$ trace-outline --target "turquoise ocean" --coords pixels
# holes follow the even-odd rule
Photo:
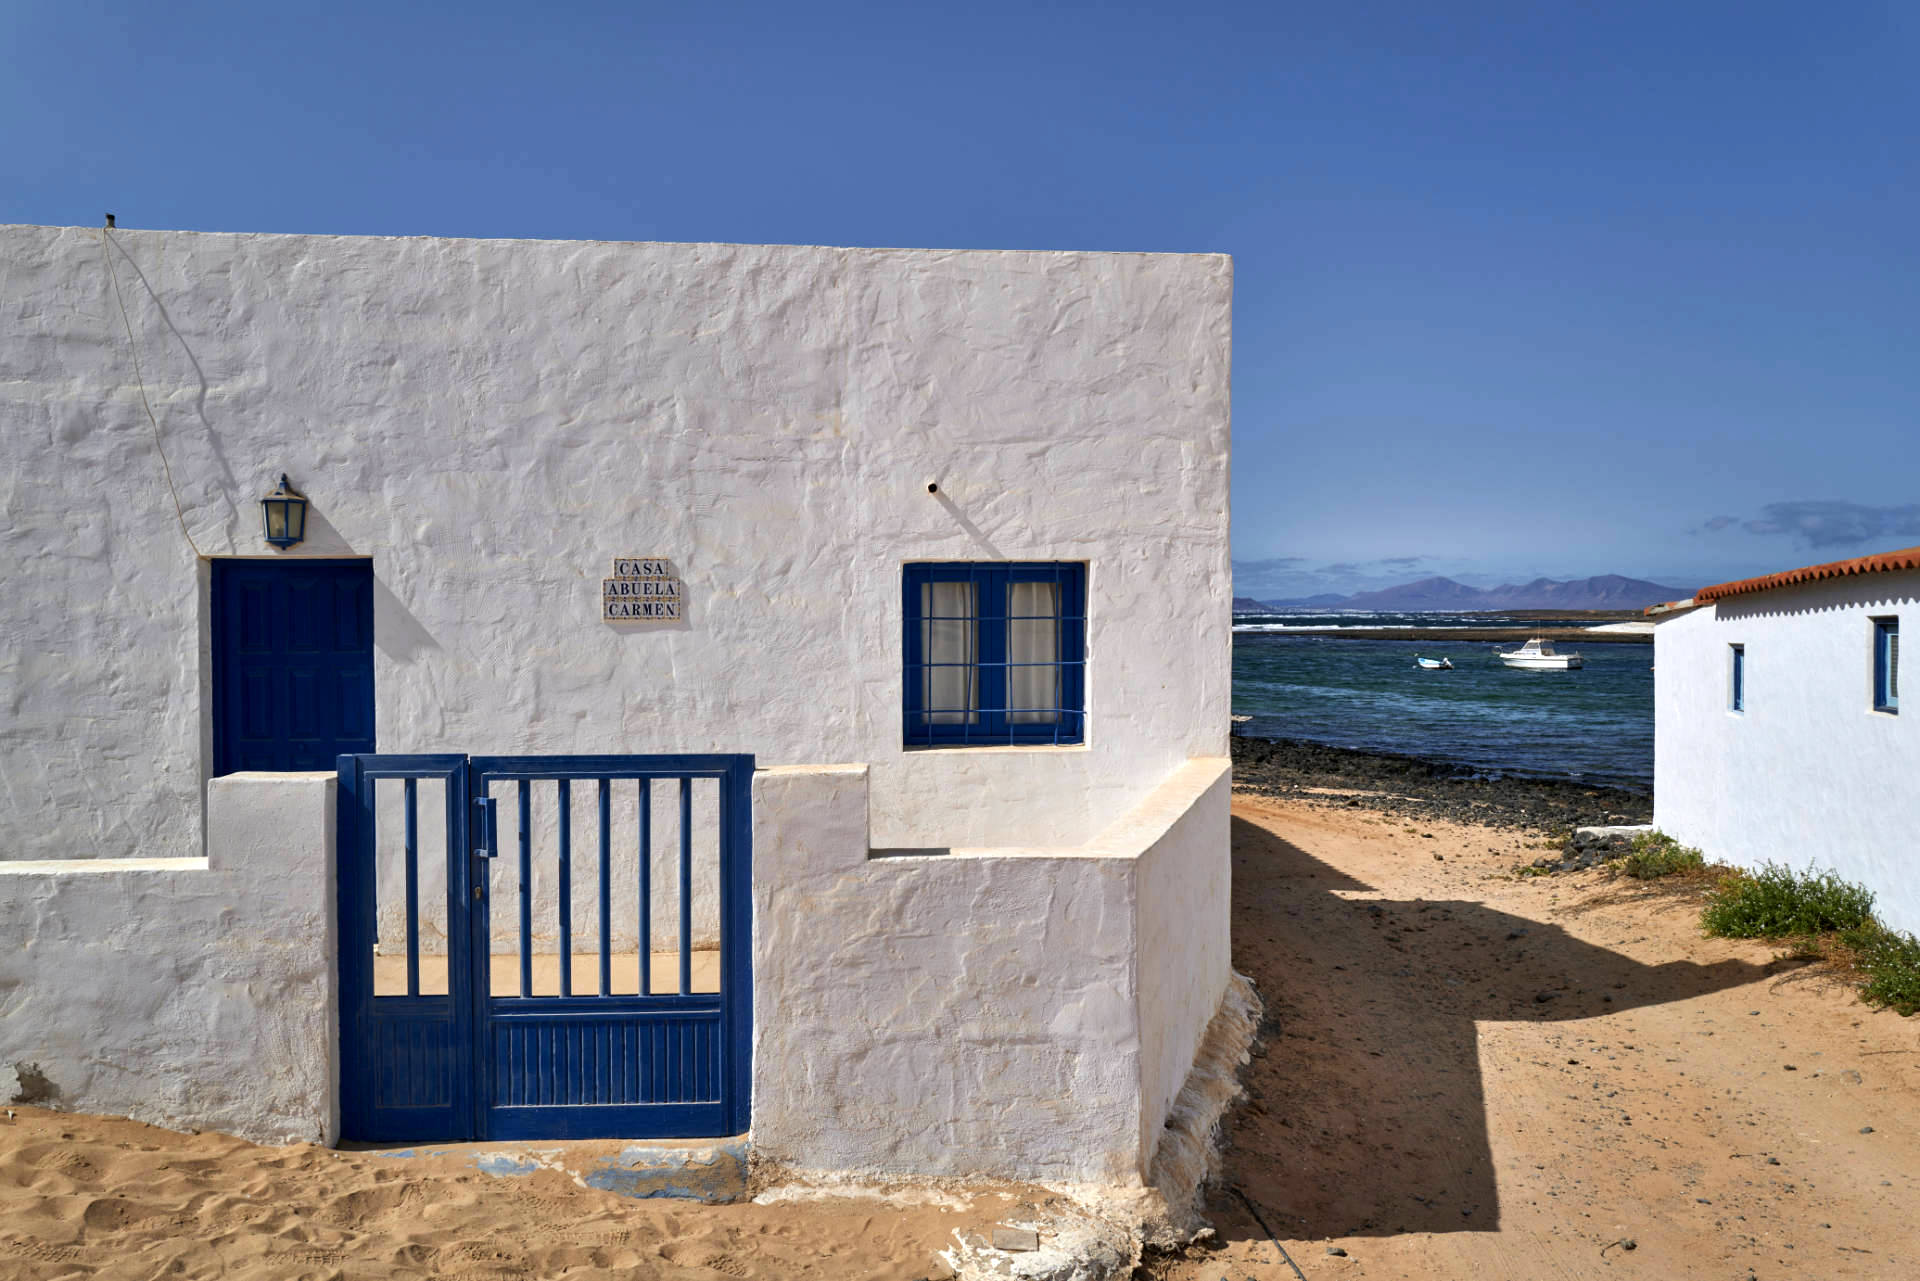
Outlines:
[[[1587,626],[1591,620],[1510,620],[1490,615],[1343,613],[1234,616],[1233,712],[1254,717],[1238,731],[1249,736],[1298,739],[1360,750],[1390,752],[1453,764],[1478,773],[1551,778],[1651,791],[1653,767],[1653,648],[1652,644],[1555,642],[1558,649],[1578,649],[1586,663],[1580,670],[1539,672],[1505,668],[1490,642],[1403,641],[1367,638],[1367,631],[1385,627],[1440,629],[1504,626]],[[1451,658],[1453,671],[1428,671],[1416,667],[1415,655]],[[1335,638],[1290,634],[1304,627],[1337,627],[1351,634]]]

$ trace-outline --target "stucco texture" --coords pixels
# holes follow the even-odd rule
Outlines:
[[[1767,862],[1829,869],[1876,892],[1875,913],[1894,928],[1920,932],[1920,853],[1912,836],[1920,826],[1920,715],[1910,708],[1896,716],[1872,710],[1872,619],[1898,617],[1908,633],[1920,616],[1920,571],[1867,575],[1734,597],[1660,621],[1655,632],[1655,825],[1714,859],[1749,868]],[[1745,710],[1730,711],[1730,650],[1730,644],[1745,645]]]
[[[1169,938],[1174,926],[1199,934],[1217,925],[1206,887],[1226,888],[1228,765],[1215,758],[1188,763],[1091,841],[1069,848],[956,849],[946,854],[869,858],[864,839],[869,772],[859,767],[764,770],[755,779],[756,847],[778,851],[777,863],[756,862],[754,1143],[758,1155],[797,1168],[1140,1184],[1206,1024],[1220,1005],[1229,979],[1224,918],[1215,942]],[[1151,903],[1183,869],[1201,888]]]
[[[129,1116],[165,1126],[218,1128],[260,1142],[329,1141],[336,1135],[337,1011],[334,947],[333,843],[336,783],[330,774],[237,774],[213,782],[209,802],[209,854],[205,859],[90,861],[79,866],[13,861],[0,867],[0,1065],[33,1064],[52,1088],[47,1103],[72,1110]]]
[[[375,567],[376,729],[380,751],[503,753],[748,751],[766,764],[869,762],[872,844],[883,847],[1081,843],[1189,758],[1224,753],[1229,691],[1228,449],[1231,268],[1226,257],[239,235],[12,226],[0,234],[0,542],[10,580],[0,604],[0,766],[6,858],[193,856],[202,853],[201,787],[210,755],[207,584],[206,557],[266,555],[257,500],[283,471],[312,499],[309,537],[291,556],[368,556]],[[1006,559],[1089,563],[1088,743],[1071,749],[902,751],[900,566],[911,559]],[[667,557],[685,584],[685,622],[664,626],[600,621],[599,584],[616,554]]]

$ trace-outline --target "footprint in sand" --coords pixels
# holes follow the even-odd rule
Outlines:
[[[727,1253],[714,1251],[712,1247],[696,1242],[673,1242],[661,1248],[658,1253],[662,1259],[681,1267],[702,1268],[727,1277],[748,1277],[752,1268],[745,1262]]]
[[[169,1217],[173,1212],[171,1207],[144,1203],[116,1197],[101,1197],[89,1201],[82,1212],[81,1220],[90,1231],[120,1231],[133,1224]]]

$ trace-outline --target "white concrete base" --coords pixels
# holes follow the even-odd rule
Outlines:
[[[1169,1248],[1189,1242],[1205,1224],[1199,1213],[1202,1188],[1219,1173],[1221,1122],[1228,1109],[1244,1094],[1240,1074],[1257,1034],[1264,1006],[1250,978],[1235,972],[1207,1030],[1189,1076],[1172,1109],[1152,1159],[1149,1182],[1161,1197],[1165,1209],[1145,1228],[1153,1245]]]

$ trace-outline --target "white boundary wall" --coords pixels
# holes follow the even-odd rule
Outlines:
[[[1141,1183],[1205,1028],[1227,991],[1228,761],[1214,757],[1185,763],[1141,804],[1081,847],[960,849],[944,855],[869,858],[866,833],[870,771],[864,766],[774,768],[755,775],[754,1144],[757,1154],[807,1170]],[[0,1065],[32,1064],[51,1081],[53,1106],[221,1130],[261,1141],[332,1141],[338,1131],[333,839],[337,785],[330,774],[238,774],[212,782],[208,859],[0,863],[0,936],[27,942],[0,952]]]
[[[1655,634],[1655,824],[1717,860],[1750,867],[1766,861],[1827,868],[1875,890],[1879,917],[1894,928],[1920,932],[1920,705],[1894,715],[1872,711],[1872,618],[1900,617],[1909,642],[1903,674],[1911,687],[1915,668],[1911,636],[1920,620],[1920,571],[1853,576],[1738,596],[1659,621]],[[1745,711],[1730,712],[1728,646],[1745,645]]]
[[[946,854],[869,858],[865,840],[869,771],[860,766],[776,768],[756,775],[754,1148],[758,1155],[808,1170],[993,1176],[1138,1185],[1143,1179],[1175,1095],[1186,1080],[1199,1040],[1226,992],[1229,765],[1223,757],[1186,762],[1145,800],[1087,844],[1065,848],[957,848]]]
[[[332,1141],[338,1132],[333,844],[337,782],[328,774],[236,774],[213,781],[209,797],[209,856],[202,858],[0,863],[0,1065],[33,1064],[52,1086],[48,1104],[69,1110],[124,1115],[166,1126],[218,1128],[259,1142]]]
[[[207,562],[194,559],[176,520],[108,270],[117,274],[187,527],[205,556],[266,556],[258,500],[284,470],[311,499],[310,536],[292,555],[372,558],[377,736],[384,753],[753,752],[761,765],[869,761],[874,846],[1080,844],[1190,758],[1225,753],[1230,679],[1228,528],[1230,260],[1218,255],[1023,253],[211,234],[0,226],[0,552],[9,568],[0,610],[1,858],[198,856],[211,736]],[[905,751],[901,747],[901,563],[917,559],[1085,560],[1090,567],[1089,743],[1079,748]],[[600,583],[615,555],[666,556],[685,582],[685,623],[663,626],[601,622]]]

